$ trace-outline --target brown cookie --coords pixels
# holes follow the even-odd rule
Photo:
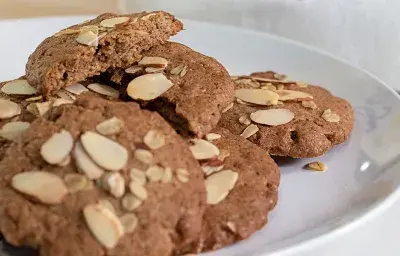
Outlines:
[[[198,238],[201,227],[201,219],[205,205],[205,191],[202,171],[185,143],[157,113],[141,110],[136,103],[125,103],[106,101],[97,97],[82,97],[73,104],[67,104],[51,109],[45,118],[38,118],[31,124],[31,128],[12,143],[0,165],[0,231],[8,242],[16,246],[26,244],[39,249],[42,255],[155,255],[171,255],[173,251],[186,246]],[[185,180],[176,176],[185,171]]]
[[[223,114],[219,125],[238,135],[242,135],[252,142],[274,155],[287,156],[298,158],[316,157],[324,154],[333,147],[347,140],[353,127],[354,119],[353,110],[350,104],[345,100],[334,96],[328,91],[318,86],[313,86],[298,82],[279,81],[270,79],[249,77],[236,77],[236,92],[237,100],[232,109]],[[258,110],[283,109],[275,112],[269,111],[254,112]],[[238,89],[250,89],[255,91],[246,91],[247,95]],[[258,95],[266,95],[261,99]]]
[[[141,53],[153,46],[164,43],[168,38],[181,30],[184,25],[173,16],[164,12],[154,12],[123,15],[123,16],[109,13],[103,14],[92,20],[68,28],[59,32],[43,41],[29,58],[26,68],[26,73],[29,83],[45,95],[50,95],[62,88],[103,72],[112,67],[120,67],[125,68],[142,57]]]
[[[280,175],[279,168],[268,154],[260,148],[239,136],[234,135],[227,130],[222,128],[216,128],[211,133],[206,136],[209,140],[213,139],[212,143],[217,146],[220,151],[219,157],[221,161],[217,159],[206,161],[202,160],[202,167],[205,173],[206,179],[206,187],[208,191],[208,204],[204,213],[202,233],[199,242],[195,245],[197,252],[215,250],[238,241],[248,238],[255,232],[263,227],[267,222],[268,213],[275,207],[278,199],[278,188],[280,181]],[[237,181],[229,193],[226,198],[215,204],[210,204],[216,194],[212,186],[216,185],[220,188],[225,186],[229,182],[227,178],[220,179],[219,183],[213,184],[210,180],[216,180],[216,175],[220,175],[230,170],[238,175]]]

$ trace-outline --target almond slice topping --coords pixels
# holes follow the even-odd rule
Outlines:
[[[291,111],[287,109],[270,109],[266,110],[261,110],[251,113],[250,117],[252,121],[256,122],[256,123],[274,126],[282,125],[288,123],[294,119],[294,113]]]
[[[189,147],[195,159],[200,160],[209,159],[215,157],[216,157],[220,154],[220,150],[213,144],[208,141],[201,139],[191,139],[189,143]]]
[[[139,221],[138,217],[134,214],[133,213],[129,213],[120,217],[120,222],[121,220],[122,225],[124,228],[125,233],[131,233],[135,230],[137,226]]]
[[[313,99],[313,96],[307,93],[301,92],[302,91],[284,90],[280,90],[276,92],[279,96],[279,100],[282,101],[297,100],[301,100],[301,101],[305,99]]]
[[[255,104],[260,105],[276,105],[279,99],[279,95],[276,93],[272,91],[263,89],[239,89],[235,91],[235,96],[241,100],[246,102]]]
[[[132,168],[130,171],[129,175],[132,181],[134,181],[138,183],[143,186],[145,185],[147,180],[146,178],[146,174],[145,172],[140,170],[136,168]]]
[[[310,100],[306,100],[308,101],[302,101],[302,106],[306,108],[315,109],[317,109],[318,108],[314,101]]]
[[[91,31],[88,31],[80,33],[76,39],[76,41],[80,44],[84,45],[97,47],[98,45],[98,38],[97,34],[96,34]]]
[[[6,119],[11,118],[20,114],[21,112],[21,108],[18,104],[11,101],[10,100],[0,99],[0,119]]]
[[[125,123],[120,119],[116,117],[112,117],[112,118],[106,120],[96,126],[96,131],[101,134],[106,136],[111,135],[119,134],[125,125]]]
[[[148,193],[145,187],[140,184],[140,183],[133,181],[131,181],[129,185],[130,191],[136,196],[140,199],[144,201],[145,200],[148,198]]]
[[[36,116],[42,116],[46,114],[51,108],[52,106],[52,102],[50,101],[46,101],[48,102],[42,102],[32,103],[30,104],[26,107],[27,111],[28,111]]]
[[[6,124],[1,128],[0,132],[0,136],[8,140],[12,141],[22,133],[30,128],[30,124],[27,122],[22,122],[18,121],[16,122],[11,122]]]
[[[259,130],[258,126],[253,124],[250,124],[250,125],[246,127],[246,129],[241,133],[243,134],[239,135],[246,139],[252,136],[258,132]]]
[[[238,173],[231,170],[225,170],[218,172],[207,177],[205,181],[205,184],[207,192],[207,203],[213,205],[217,204],[222,201],[227,197],[229,193],[234,187],[238,179]]]
[[[41,147],[40,153],[44,160],[50,164],[59,164],[63,162],[69,155],[73,147],[74,141],[72,136],[67,130],[63,130],[58,133],[52,135]]]
[[[71,93],[76,95],[80,95],[85,92],[86,92],[90,91],[84,86],[81,84],[78,83],[71,85],[65,88],[65,90]]]
[[[124,233],[124,228],[121,222],[117,216],[110,210],[102,204],[90,204],[85,206],[83,210],[83,214],[87,224],[93,235],[101,244],[107,248],[111,249],[115,247],[120,239]]]
[[[145,57],[140,61],[139,61],[138,65],[140,66],[158,68],[164,68],[168,65],[168,61],[164,58],[160,57]]]
[[[114,17],[116,18],[111,18],[103,20],[100,22],[100,26],[102,26],[108,28],[114,28],[116,25],[128,22],[131,19],[128,17]]]
[[[126,210],[129,211],[133,211],[142,205],[143,201],[134,195],[135,194],[128,193],[122,198],[121,203],[122,207]]]
[[[88,178],[92,180],[100,178],[103,174],[104,170],[95,163],[86,152],[81,143],[80,142],[76,142],[73,153],[73,155],[75,159],[76,164],[79,170],[85,174]]]
[[[150,130],[144,137],[143,141],[149,148],[154,150],[160,148],[165,145],[165,135],[161,132],[157,130]]]
[[[219,139],[222,137],[220,134],[212,133],[208,133],[205,137],[207,141],[211,142],[211,141]]]
[[[11,184],[14,189],[22,193],[33,197],[43,203],[52,205],[56,204],[60,204],[69,191],[61,178],[54,174],[48,172],[42,171],[30,171],[28,172],[23,172],[16,175],[12,178]]]
[[[65,175],[64,179],[66,186],[68,189],[69,193],[74,193],[79,191],[84,190],[89,188],[89,183],[91,182],[86,176],[78,174],[72,173]]]
[[[154,74],[148,74],[140,76],[134,79],[128,84],[127,91],[128,95],[133,99],[138,100],[151,100],[156,98],[160,96],[172,87],[173,83],[165,77],[165,75],[161,73],[156,73]]]
[[[130,74],[134,74],[138,72],[143,70],[143,67],[139,66],[132,66],[126,69],[125,70],[126,73]]]
[[[52,107],[56,107],[66,104],[70,104],[74,103],[74,101],[70,99],[58,98],[60,99],[57,99],[53,102]]]
[[[2,92],[9,95],[32,95],[37,93],[37,90],[28,83],[27,80],[13,80],[15,81],[11,81],[5,84],[1,89]]]
[[[135,158],[143,163],[148,164],[152,164],[154,160],[154,156],[153,153],[148,150],[142,149],[136,149],[134,153]]]
[[[126,166],[128,159],[128,153],[127,149],[118,143],[94,132],[89,131],[84,133],[81,137],[81,142],[84,148],[88,154],[93,160],[96,163],[101,167],[107,170],[113,171],[117,171],[121,169]]]
[[[107,183],[106,186],[111,195],[112,195],[116,198],[118,198],[122,197],[125,193],[125,181],[121,174],[117,172],[113,172],[115,173],[110,173],[107,177],[105,181]]]
[[[119,91],[109,86],[97,83],[89,84],[87,88],[93,91],[102,95],[107,96],[113,98],[119,98]]]
[[[164,168],[160,167],[162,166],[155,165],[150,167],[146,170],[146,175],[150,181],[155,182],[161,181],[164,175]]]

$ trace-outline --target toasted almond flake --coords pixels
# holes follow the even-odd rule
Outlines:
[[[142,205],[143,201],[134,195],[135,194],[128,193],[122,198],[121,203],[121,204],[124,210],[129,211],[133,211],[138,208]]]
[[[142,17],[141,16],[141,20],[147,21],[148,19],[149,21],[149,18],[156,15],[158,13],[151,13],[146,15]]]
[[[128,84],[127,91],[128,95],[132,98],[138,100],[151,100],[156,98],[160,96],[167,91],[173,86],[173,83],[165,77],[165,75],[161,73],[157,73],[153,74],[148,74],[140,76],[134,79]]]
[[[132,213],[128,213],[120,217],[120,222],[121,220],[122,225],[124,228],[124,232],[127,233],[132,233],[136,228],[138,224],[139,220],[136,215]]]
[[[296,82],[297,85],[301,88],[307,88],[308,86],[308,84],[304,82]]]
[[[129,185],[130,191],[136,196],[140,199],[144,201],[145,200],[148,198],[148,194],[146,188],[139,183],[135,182],[136,181],[131,181]]]
[[[259,124],[263,124],[271,126],[275,126],[282,125],[288,123],[294,119],[294,113],[291,111],[287,109],[269,109],[265,110],[261,110],[251,113],[250,118],[253,122],[255,122]]]
[[[253,106],[258,106],[256,104],[248,103],[243,101],[238,98],[236,98],[237,103],[242,104],[240,105]]]
[[[302,106],[306,108],[315,109],[317,109],[318,108],[314,101],[310,100],[306,100],[308,101],[302,101]]]
[[[277,73],[274,73],[273,75],[275,79],[280,80],[284,80],[286,77],[286,75]]]
[[[145,57],[140,61],[139,61],[138,65],[141,66],[146,67],[161,68],[165,68],[168,64],[168,60],[164,59],[166,58],[158,57]]]
[[[228,221],[226,224],[227,228],[233,233],[236,233],[236,225],[232,222]]]
[[[83,214],[86,222],[90,230],[97,241],[107,248],[110,249],[114,248],[117,244],[119,240],[124,234],[124,228],[121,223],[118,217],[111,211],[103,205],[98,203],[99,204],[90,204],[85,206],[83,210]]]
[[[150,130],[144,137],[143,141],[149,148],[154,150],[160,148],[165,145],[165,136],[161,131],[155,130]]]
[[[164,71],[165,68],[159,68],[151,67],[147,67],[146,69],[145,67],[145,72],[148,73],[156,73]]]
[[[280,90],[282,91],[277,91],[277,92],[279,96],[279,100],[281,101],[296,100],[313,99],[313,96],[307,93],[301,92],[302,91],[284,90]]]
[[[61,203],[68,192],[68,190],[65,184],[61,178],[54,174],[48,172],[42,171],[31,171],[27,172],[23,172],[15,175],[12,179],[11,184],[14,189],[22,193],[30,196],[43,203],[52,205]]]
[[[57,37],[63,35],[67,35],[80,33],[80,30],[74,29],[66,29],[62,30],[58,32],[53,36]]]
[[[90,31],[97,35],[99,34],[99,27],[95,25],[85,25],[87,26],[80,27],[80,33],[84,33]]]
[[[331,109],[326,109],[326,111],[325,109],[322,115],[322,116],[325,115],[329,115],[333,113]]]
[[[146,177],[146,173],[143,171],[136,168],[131,168],[129,173],[131,180],[138,183],[143,186],[145,185],[147,180]]]
[[[30,102],[42,100],[41,99],[44,97],[41,95],[37,96],[36,96],[25,99],[26,102]]]
[[[177,168],[176,171],[176,173],[182,175],[187,176],[191,175],[190,174],[187,169],[183,168]]]
[[[188,67],[189,66],[185,65],[180,73],[180,77],[184,77],[187,73],[188,69]]]
[[[71,160],[71,158],[69,154],[63,161],[57,164],[58,166],[63,167],[68,166],[70,164]]]
[[[250,119],[247,115],[248,114],[244,115],[243,115],[239,117],[239,123],[246,125],[250,125],[251,124],[251,120]]]
[[[4,85],[1,89],[2,92],[9,95],[32,95],[37,93],[37,90],[28,83],[27,80],[14,80],[4,84]]]
[[[6,119],[11,118],[20,114],[21,113],[21,109],[20,105],[9,100],[1,99],[0,100],[0,119]]]
[[[208,176],[214,173],[222,170],[224,166],[223,165],[219,166],[208,166],[206,165],[201,167],[205,175]]]
[[[93,132],[89,131],[84,133],[81,137],[81,142],[84,148],[88,154],[93,160],[97,164],[101,167],[107,170],[113,171],[117,171],[125,167],[128,161],[128,153],[127,149],[118,143],[103,136]]]
[[[73,94],[77,95],[81,95],[81,94],[89,91],[86,87],[81,84],[77,83],[72,85],[71,85],[65,88],[65,90]]]
[[[222,113],[224,113],[230,110],[234,105],[233,101],[232,103],[230,103],[227,107],[222,110]]]
[[[154,157],[153,153],[147,150],[143,149],[137,149],[134,154],[135,158],[143,163],[148,164],[152,164],[154,161]]]
[[[229,193],[234,187],[238,179],[238,173],[231,170],[223,170],[207,177],[205,183],[207,194],[207,203],[213,205],[217,204],[222,201],[227,197]]]
[[[114,17],[116,18],[111,18],[103,20],[100,22],[100,26],[108,28],[114,28],[116,25],[125,23],[130,21],[130,18],[128,17]]]
[[[80,33],[78,37],[77,36],[76,41],[80,44],[84,45],[97,47],[98,45],[98,36],[94,33],[91,31],[85,31],[87,32]]]
[[[87,88],[93,91],[102,95],[107,96],[113,98],[119,98],[119,91],[109,86],[97,83],[89,84]]]
[[[266,83],[265,85],[261,86],[261,89],[265,89],[274,91],[278,89],[271,83]]]
[[[191,139],[189,143],[190,145],[189,147],[194,157],[198,160],[210,159],[214,157],[217,157],[220,153],[219,149],[213,144],[205,140],[201,139]]]
[[[136,66],[132,66],[126,69],[125,68],[125,73],[132,74],[136,74],[138,72],[143,70],[143,67],[135,65]]]
[[[220,134],[212,133],[208,133],[205,137],[207,141],[211,142],[211,141],[219,139],[222,137]]]
[[[260,82],[267,82],[279,84],[293,84],[296,82],[291,81],[287,81],[272,79],[265,78],[253,76],[251,76],[251,78]]]
[[[53,104],[52,106],[55,107],[57,107],[61,105],[68,104],[73,104],[74,102],[74,101],[70,99],[58,98],[60,99],[56,99]]]
[[[45,101],[47,102],[42,102],[32,103],[30,104],[26,107],[27,111],[28,111],[36,116],[42,116],[46,114],[51,108],[53,103],[50,101]]]
[[[189,181],[189,177],[185,175],[183,175],[178,173],[177,175],[177,179],[181,182],[183,183],[187,183]]]
[[[315,171],[322,171],[322,172],[327,170],[328,169],[327,165],[322,162],[318,161],[314,162],[312,162],[306,165],[307,169]]]
[[[101,199],[97,202],[100,204],[105,207],[109,210],[114,214],[116,215],[116,211],[114,206],[109,200],[105,199]]]
[[[173,176],[172,169],[170,167],[166,167],[164,170],[164,173],[161,181],[164,183],[168,183],[172,181]]]
[[[334,113],[330,114],[328,114],[322,115],[322,118],[328,122],[330,122],[335,123],[340,121],[340,116]]]
[[[246,127],[246,129],[241,133],[243,134],[239,135],[246,139],[252,136],[258,132],[259,130],[258,126],[253,124],[250,124],[250,125]]]
[[[235,84],[240,85],[246,85],[250,83],[251,81],[252,83],[252,79],[246,78],[240,79],[240,78],[236,80],[235,79]]]
[[[70,173],[65,175],[64,180],[69,193],[73,193],[87,189],[89,181],[86,176],[78,174],[72,173]]]
[[[222,161],[223,162],[226,158],[230,156],[230,152],[226,150],[222,149],[224,150],[221,150],[219,157],[218,155],[218,160]]]
[[[69,100],[76,100],[76,97],[75,96],[71,97],[68,91],[67,91],[63,89],[62,89],[58,91],[57,90],[56,95],[62,99]]]
[[[112,118],[106,120],[102,122],[96,126],[96,131],[101,134],[106,136],[113,135],[120,133],[123,128],[125,125],[125,123],[120,119],[116,117],[112,117]]]
[[[27,122],[23,122],[18,121],[14,122],[6,123],[0,130],[0,136],[8,140],[12,141],[16,138],[22,133],[30,128],[30,124]]]
[[[52,135],[41,147],[40,153],[43,158],[47,163],[52,164],[59,164],[65,160],[69,155],[73,147],[74,141],[72,136],[67,130],[63,130],[58,133]]]
[[[104,171],[104,170],[95,163],[86,152],[81,143],[76,141],[73,153],[74,158],[77,166],[79,170],[85,174],[90,180],[98,179],[99,178],[103,175]]]
[[[107,178],[105,182],[107,183],[108,190],[110,193],[112,195],[117,198],[119,198],[123,196],[125,192],[125,181],[121,174],[117,172],[114,172],[107,176]]]
[[[173,75],[179,75],[182,71],[185,66],[182,64],[170,70],[170,74]]]
[[[279,100],[279,95],[276,93],[272,91],[263,89],[239,89],[235,91],[235,96],[241,100],[245,101],[246,102],[255,104],[260,105],[276,105],[278,100]]]
[[[251,87],[256,88],[260,88],[260,83],[256,81],[252,81],[247,84],[248,85]]]
[[[150,181],[155,182],[161,181],[163,177],[164,173],[164,168],[160,167],[162,166],[154,165],[156,166],[150,166],[146,171],[146,175]]]

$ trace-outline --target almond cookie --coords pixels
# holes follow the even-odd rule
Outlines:
[[[44,95],[50,95],[62,88],[103,72],[110,67],[120,67],[125,68],[142,57],[141,53],[153,46],[164,43],[168,38],[181,30],[183,26],[175,17],[165,12],[159,12],[131,14],[125,15],[120,15],[105,13],[92,20],[67,28],[44,40],[29,58],[26,68],[27,81]]]
[[[336,145],[342,143],[348,139],[353,128],[354,118],[353,110],[350,104],[344,99],[334,96],[327,90],[318,86],[309,85],[305,83],[272,79],[269,71],[269,78],[261,77],[260,73],[250,76],[235,77],[236,89],[235,93],[236,99],[233,107],[223,115],[219,124],[233,133],[241,136],[256,144],[274,155],[287,156],[298,158],[316,157],[324,154]]]
[[[201,230],[201,220],[205,206],[205,192],[203,175],[198,163],[185,143],[157,113],[141,110],[136,103],[125,103],[106,101],[97,97],[83,96],[72,104],[67,104],[51,109],[46,117],[37,118],[31,125],[30,129],[10,146],[0,164],[0,231],[8,242],[15,246],[26,245],[39,249],[41,255],[140,255],[169,256],[173,251],[187,246],[197,239]],[[185,180],[180,178],[181,173],[185,173]]]

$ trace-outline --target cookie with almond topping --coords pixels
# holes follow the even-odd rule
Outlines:
[[[82,95],[76,102],[51,109],[45,117],[38,118],[31,124],[31,128],[10,146],[0,164],[2,174],[0,178],[0,232],[9,243],[15,246],[27,245],[38,249],[41,255],[139,255],[170,256],[174,250],[178,250],[197,240],[201,230],[201,222],[206,200],[203,174],[197,161],[193,157],[185,142],[175,132],[157,113],[141,110],[138,104],[132,103],[107,101],[97,97]]]
[[[343,143],[349,138],[354,124],[354,114],[351,105],[344,99],[334,96],[327,90],[321,87],[298,82],[274,79],[269,71],[264,77],[259,73],[254,76],[243,76],[235,78],[236,88],[236,100],[233,107],[223,115],[219,124],[233,133],[244,137],[274,155],[302,158],[316,157],[324,154],[336,145]]]

